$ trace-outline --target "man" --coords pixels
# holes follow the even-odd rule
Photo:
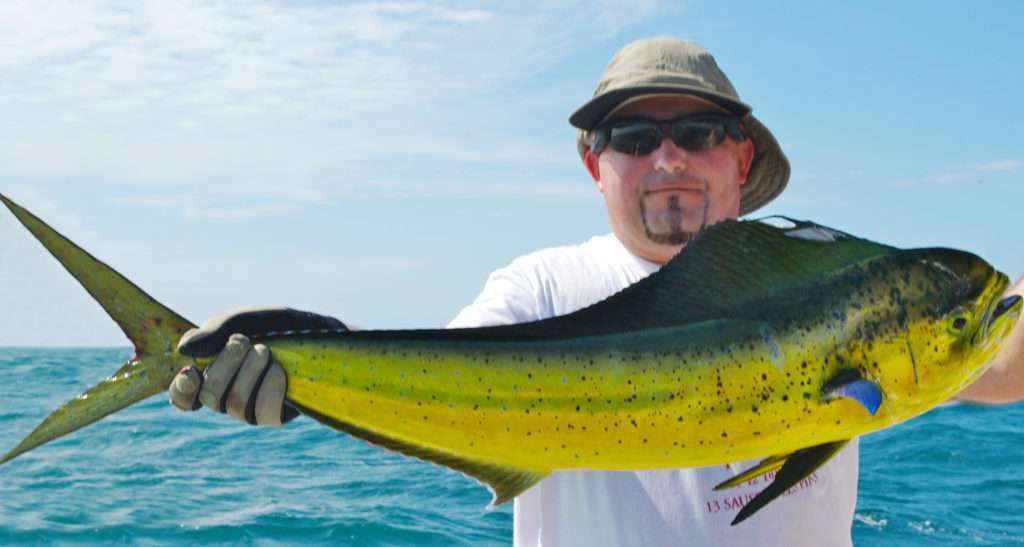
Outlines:
[[[692,44],[662,37],[629,44],[612,58],[592,98],[569,119],[579,130],[577,148],[605,203],[613,234],[595,237],[580,245],[549,249],[521,257],[491,275],[479,297],[450,323],[450,327],[473,327],[529,321],[569,313],[603,299],[654,272],[672,258],[703,227],[756,210],[779,194],[788,182],[789,164],[772,135],[751,113],[708,53]],[[724,493],[713,492],[713,486],[754,465],[751,461],[716,467],[631,472],[576,471],[555,473],[515,499],[515,545],[801,545],[848,545],[856,496],[859,448],[855,440],[827,464],[742,525],[728,525],[740,507],[767,484],[759,479]],[[196,396],[206,405],[248,420],[275,426],[291,417],[282,405],[285,379],[278,365],[269,365],[269,351],[236,335],[203,379],[195,370],[182,371],[171,390],[172,401],[181,408],[197,408]],[[1018,400],[1024,392],[1024,366],[1020,366],[1021,327],[1007,346],[1015,360],[1001,356],[991,372],[963,396],[989,400]],[[222,322],[220,318],[185,336],[182,343],[193,343]]]

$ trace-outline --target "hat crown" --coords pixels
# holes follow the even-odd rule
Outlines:
[[[609,91],[633,87],[656,85],[675,85],[707,89],[709,91],[739,99],[737,92],[710,54],[695,43],[668,37],[659,37],[635,41],[626,45],[614,55],[606,67],[594,92],[595,97]]]

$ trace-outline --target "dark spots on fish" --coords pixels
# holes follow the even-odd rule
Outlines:
[[[648,440],[645,436],[642,440],[643,443],[646,444],[647,444]]]
[[[784,402],[788,401],[788,395],[783,395],[782,397],[782,401]]]
[[[631,425],[635,428],[639,426],[638,425],[635,419],[631,419],[630,421]]]

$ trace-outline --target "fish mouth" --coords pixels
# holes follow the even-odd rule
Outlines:
[[[1000,324],[1008,320],[1012,324],[1015,318],[1019,317],[1022,306],[1022,299],[1020,295],[1012,295],[1002,296],[1009,285],[1009,279],[1004,274],[997,272],[998,274],[984,291],[994,295],[989,301],[982,318],[982,322],[971,341],[972,345],[977,345],[989,337]]]
[[[1024,300],[1020,295],[1010,295],[998,301],[991,313],[991,320],[994,320],[1015,307],[1019,308],[1021,300]]]

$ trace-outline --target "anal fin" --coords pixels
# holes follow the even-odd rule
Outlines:
[[[430,448],[409,443],[348,423],[336,419],[290,401],[303,413],[326,425],[375,445],[409,456],[428,461],[465,474],[488,486],[492,492],[493,497],[488,508],[492,508],[512,500],[547,476],[548,471],[529,470],[505,467],[497,464],[470,460],[463,457]]]
[[[735,525],[743,521],[794,486],[828,461],[850,441],[844,440],[813,446],[799,450],[790,455],[781,466],[772,483],[743,506],[731,524]]]

